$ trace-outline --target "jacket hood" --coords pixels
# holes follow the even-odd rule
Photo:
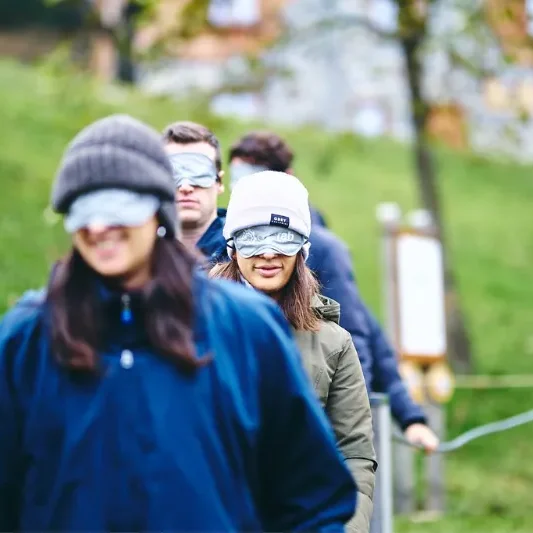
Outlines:
[[[321,319],[334,322],[339,324],[340,318],[340,304],[334,300],[330,298],[326,297],[322,295],[316,295],[313,300],[312,306],[315,311]]]

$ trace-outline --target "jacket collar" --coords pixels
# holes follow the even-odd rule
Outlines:
[[[101,311],[106,316],[104,336],[111,342],[130,343],[134,344],[141,343],[149,343],[146,332],[143,326],[145,310],[141,291],[124,291],[106,282],[100,276],[96,275],[88,281],[97,295]],[[206,317],[209,307],[206,301],[209,292],[207,288],[208,281],[207,277],[199,268],[195,268],[192,277],[192,292],[195,309],[194,314],[194,339],[199,349],[198,357],[202,355],[208,348],[206,322],[210,318]],[[57,273],[60,263],[58,262],[53,265],[48,283],[48,289]]]
[[[213,264],[227,260],[226,242],[223,236],[223,230],[226,218],[226,209],[220,207],[217,211],[217,217],[212,223],[197,243],[197,247],[200,251],[207,259],[210,264]]]

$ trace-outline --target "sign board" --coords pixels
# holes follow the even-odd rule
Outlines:
[[[409,232],[398,232],[395,240],[396,316],[397,342],[402,359],[413,359],[426,363],[442,360],[445,356],[447,347],[446,342],[445,300],[442,249],[440,242],[434,236]]]

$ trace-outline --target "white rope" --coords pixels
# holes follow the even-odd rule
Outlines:
[[[527,423],[533,422],[533,410],[525,412],[509,418],[494,422],[474,428],[462,434],[450,441],[441,443],[437,448],[436,453],[445,453],[457,450],[466,444],[478,438],[492,434],[509,430]],[[422,445],[414,445],[407,441],[405,437],[395,431],[393,438],[396,442],[413,447],[417,449],[423,449]]]

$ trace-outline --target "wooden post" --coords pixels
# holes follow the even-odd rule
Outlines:
[[[423,407],[428,419],[428,425],[437,435],[441,441],[445,438],[445,413],[443,405],[451,396],[452,390],[450,384],[452,380],[450,372],[446,364],[446,333],[444,293],[444,266],[440,250],[433,263],[429,263],[425,273],[430,269],[435,273],[439,270],[439,277],[435,276],[432,283],[433,291],[431,302],[424,303],[424,307],[437,315],[437,309],[442,310],[440,321],[439,334],[435,333],[435,337],[441,337],[441,341],[434,344],[430,342],[431,354],[427,353],[428,357],[424,357],[424,350],[420,354],[406,353],[404,348],[404,356],[417,358],[422,362],[424,371],[424,400]],[[426,485],[426,491],[423,503],[425,511],[443,513],[445,509],[445,487],[444,454],[433,454],[424,458],[424,474]],[[425,210],[418,210],[411,213],[408,217],[410,227],[412,232],[420,237],[428,237],[438,243],[435,225],[430,213]],[[436,318],[434,325],[440,320]]]
[[[383,225],[384,257],[384,282],[387,317],[387,329],[400,357],[400,371],[413,399],[422,405],[427,415],[429,425],[442,440],[445,434],[445,420],[443,404],[451,398],[453,377],[446,363],[446,332],[444,298],[444,280],[442,250],[432,219],[427,211],[419,210],[409,215],[409,225],[401,224],[401,210],[393,204],[382,204],[378,209],[378,217]],[[415,511],[415,491],[416,487],[414,449],[397,443],[394,448],[394,496],[395,512],[405,514]],[[426,457],[424,464],[428,492],[424,500],[426,511],[444,512],[444,459],[442,453]]]
[[[415,501],[416,486],[415,471],[415,453],[413,449],[407,446],[398,443],[394,443],[394,498],[394,508],[395,514],[411,514],[416,510]]]
[[[444,454],[433,454],[425,457],[425,471],[426,491],[424,506],[426,511],[441,513],[445,512],[445,485]],[[445,412],[442,404],[438,404],[429,400],[424,407],[428,418],[428,424],[435,432],[441,441],[445,438]]]

